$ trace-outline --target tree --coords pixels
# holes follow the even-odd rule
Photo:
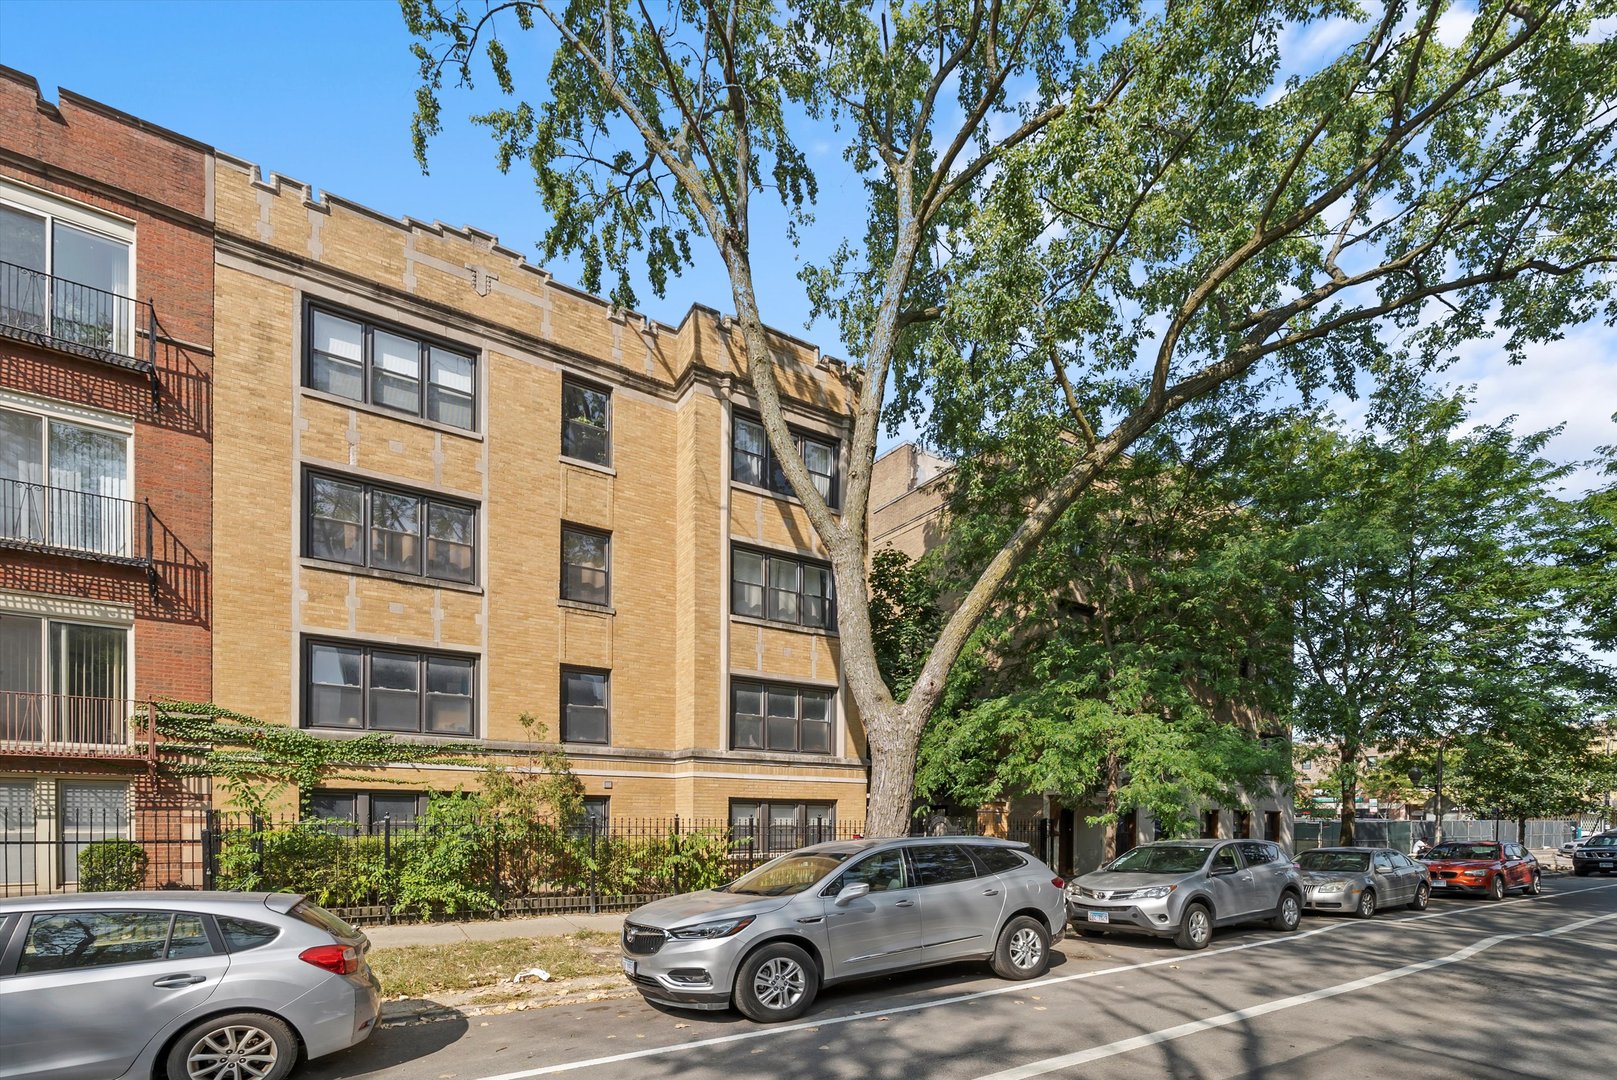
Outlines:
[[[577,253],[591,290],[610,272],[614,301],[631,305],[634,265],[660,293],[706,236],[729,278],[743,356],[770,445],[834,565],[844,670],[872,755],[868,828],[876,836],[906,829],[919,739],[954,663],[1002,589],[1082,492],[1162,418],[1267,366],[1288,370],[1305,389],[1350,385],[1357,370],[1384,357],[1383,339],[1429,363],[1500,325],[1511,357],[1613,304],[1617,186],[1611,183],[1617,44],[1590,32],[1612,0],[1484,0],[1460,43],[1445,42],[1446,0],[1379,6],[1235,0],[1159,6],[1116,0],[1077,7],[1059,0],[951,0],[873,5],[855,0],[678,0],[655,9],[624,0],[400,0],[422,74],[413,135],[420,160],[441,124],[444,74],[466,83],[488,70],[506,100],[476,119],[493,133],[499,167],[531,166],[547,213],[546,254]],[[954,608],[902,701],[884,680],[875,651],[865,576],[867,509],[876,443],[883,421],[917,420],[937,449],[958,455],[1047,456],[1064,464]],[[840,517],[816,491],[787,426],[753,267],[782,237],[755,229],[754,196],[779,200],[789,241],[809,225],[822,174],[805,144],[826,139],[864,191],[864,214],[832,258],[800,275],[815,311],[835,319],[860,376]],[[1357,26],[1357,38],[1328,60],[1289,71],[1285,32],[1326,17]],[[512,49],[524,42],[550,67],[540,94],[518,95]]]
[[[1603,473],[1612,479],[1607,485],[1588,492],[1579,503],[1580,527],[1572,533],[1563,549],[1565,562],[1577,580],[1570,593],[1592,643],[1607,650],[1617,650],[1617,445],[1600,447],[1603,463]]]
[[[917,785],[921,795],[979,804],[1019,792],[1050,792],[1072,806],[1093,803],[1092,824],[1112,825],[1125,813],[1146,809],[1169,833],[1186,830],[1207,803],[1235,805],[1256,792],[1281,793],[1291,781],[1285,714],[1289,704],[1284,567],[1272,562],[1267,520],[1242,508],[1242,476],[1251,456],[1267,453],[1269,420],[1203,406],[1180,414],[1150,433],[1108,477],[1074,502],[1042,547],[1008,581],[996,610],[983,621],[923,739]],[[945,545],[934,552],[948,580],[970,582],[1016,524],[1029,493],[1042,485],[1044,461],[959,469]],[[1115,832],[1105,833],[1103,856],[1115,856]]]
[[[1466,416],[1461,398],[1428,396],[1409,384],[1380,399],[1365,433],[1350,438],[1329,427],[1302,427],[1293,454],[1277,457],[1267,508],[1285,521],[1287,560],[1294,566],[1295,726],[1303,737],[1326,745],[1334,757],[1331,778],[1340,802],[1343,843],[1353,842],[1355,798],[1367,780],[1361,762],[1364,752],[1411,739],[1444,739],[1489,728],[1528,708],[1565,724],[1599,682],[1599,666],[1581,653],[1564,599],[1567,580],[1553,553],[1567,526],[1565,507],[1551,494],[1568,467],[1552,465],[1538,456],[1552,431],[1516,439],[1506,424],[1463,431]]]
[[[1455,799],[1476,815],[1518,822],[1518,836],[1525,840],[1526,820],[1537,817],[1572,817],[1601,808],[1604,795],[1617,785],[1610,760],[1592,745],[1594,729],[1534,710],[1502,717],[1495,725],[1462,738],[1451,775]]]

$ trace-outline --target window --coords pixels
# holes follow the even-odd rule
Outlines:
[[[973,879],[978,875],[976,865],[967,853],[958,846],[950,844],[925,844],[909,848],[910,861],[914,866],[919,886],[929,886]]]
[[[127,238],[117,238],[62,219],[47,210],[0,203],[0,323],[65,341],[132,357],[137,313],[132,299],[130,245]]]
[[[351,791],[317,790],[310,795],[307,818],[329,821],[346,821],[374,831],[385,820],[391,820],[394,827],[413,827],[426,810],[431,794],[422,792],[389,790],[377,791]]]
[[[602,606],[608,605],[610,600],[610,536],[606,533],[573,526],[562,526],[562,568],[561,597],[566,600]]]
[[[892,850],[874,854],[861,860],[837,877],[831,886],[824,890],[824,895],[835,896],[851,884],[868,884],[871,893],[903,890],[908,886],[905,863],[902,851]]]
[[[608,391],[564,378],[562,392],[562,455],[604,466],[611,465],[611,426],[610,395]]]
[[[732,684],[732,749],[757,749],[812,753],[830,753],[832,748],[831,730],[832,692],[740,680]]]
[[[389,648],[312,641],[307,643],[304,670],[306,726],[471,736],[474,730],[476,661],[470,658],[402,651]]]
[[[129,630],[124,627],[99,625],[21,615],[0,613],[0,742],[57,743],[84,745],[122,745],[127,743]]]
[[[29,780],[0,779],[0,881],[8,890],[19,889],[30,891],[37,884],[35,850],[38,812],[35,800],[35,784]],[[6,739],[4,721],[0,719],[0,740]]]
[[[738,414],[734,419],[732,431],[732,480],[788,495],[794,494],[769,445],[762,424]],[[837,470],[838,447],[835,443],[794,430],[792,434],[796,446],[803,458],[816,488],[829,505],[836,506],[838,497]]]
[[[607,744],[610,740],[609,719],[610,715],[609,688],[609,672],[563,668],[561,674],[561,738],[563,742],[575,742]]]
[[[835,629],[835,618],[832,570],[826,565],[785,556],[737,547],[732,549],[732,610],[735,614],[817,628]]]
[[[1239,845],[1245,863],[1249,866],[1263,865],[1278,860],[1279,851],[1271,845],[1260,842],[1247,842]]]
[[[467,583],[475,581],[476,508],[465,504],[310,472],[307,478],[305,552],[311,557],[418,576]]]
[[[216,922],[228,953],[237,953],[264,946],[275,940],[280,932],[276,927],[249,920],[230,917],[218,916]]]
[[[476,429],[476,360],[470,354],[356,318],[310,308],[305,383],[313,389],[467,430]]]
[[[582,801],[583,818],[587,822],[592,821],[603,827],[610,822],[610,796],[585,796]]]
[[[57,791],[60,837],[60,864],[61,881],[77,882],[79,854],[92,843],[111,839],[132,840],[130,813],[130,785],[121,781],[58,781]]]
[[[91,968],[209,955],[213,954],[198,916],[156,911],[77,911],[33,916],[16,966],[16,974]]]
[[[1211,869],[1215,871],[1236,872],[1239,868],[1234,845],[1224,845],[1217,849],[1212,860]]]
[[[134,505],[130,500],[128,434],[0,407],[0,539],[120,557],[134,556]]]
[[[762,853],[777,853],[790,851],[795,848],[835,838],[835,810],[832,804],[748,801],[733,801],[730,808],[732,842],[743,852]]]
[[[977,846],[970,849],[978,860],[989,872],[997,874],[1009,872],[1026,865],[1027,858],[1010,849],[997,846]]]

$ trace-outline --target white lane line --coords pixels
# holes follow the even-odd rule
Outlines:
[[[1348,927],[1368,927],[1376,925],[1376,920],[1341,920],[1307,931],[1190,953],[1178,951],[1153,960],[1025,982],[1019,982],[975,992],[889,1008],[875,1008],[857,1013],[766,1027],[726,1035],[588,1059],[577,1060],[479,1078],[483,1080],[521,1080],[650,1057],[840,1025],[885,1016],[899,1015],[1008,994],[1024,993],[1044,987],[1204,959],[1245,950],[1289,943]],[[1552,901],[1586,892],[1617,888],[1617,884],[1606,884],[1472,907],[1425,914],[1381,922],[1385,925],[1489,913],[1511,903]]]
[[[1026,1080],[1049,1073],[1090,1063],[1233,1024],[1241,1023],[1276,1012],[1373,987],[1400,978],[1464,961],[1499,943],[1518,939],[1553,937],[1617,918],[1617,912],[1578,921],[1547,931],[1497,935],[1482,939],[1445,956],[1411,964],[1329,987],[1272,1001],[1072,1053],[1030,1063],[984,1076],[977,1080]]]

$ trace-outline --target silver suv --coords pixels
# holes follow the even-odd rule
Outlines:
[[[1274,929],[1289,932],[1298,926],[1302,904],[1300,873],[1278,845],[1258,840],[1186,840],[1157,842],[1136,847],[1095,872],[1076,879],[1067,889],[1068,909],[1074,928],[1084,935],[1119,930],[1172,938],[1183,948],[1195,950],[1208,946],[1214,927],[1266,919]]]
[[[732,1006],[759,1022],[787,1021],[806,1012],[822,985],[943,962],[989,958],[996,974],[1009,979],[1031,979],[1047,971],[1052,940],[1061,937],[1066,919],[1061,880],[1024,845],[994,839],[955,837],[828,842],[782,855],[722,888],[663,899],[635,910],[625,920],[620,952],[625,973],[648,1001],[677,1008],[722,1009]]]

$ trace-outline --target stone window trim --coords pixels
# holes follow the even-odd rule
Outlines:
[[[327,569],[418,584],[481,592],[478,570],[481,551],[481,506],[477,503],[405,485],[374,480],[322,468],[305,466],[300,493],[302,500],[299,517],[301,554],[304,561]],[[373,565],[376,560],[374,508],[377,496],[416,500],[416,528],[410,535],[416,541],[415,569]],[[361,489],[360,522],[346,522],[335,519],[316,519],[313,494],[316,483],[323,483]],[[357,528],[358,558],[356,562],[316,550],[316,528],[324,521]],[[464,576],[432,572],[429,552],[434,544],[470,549]],[[447,517],[470,515],[470,534],[466,543],[432,535],[434,513]]]
[[[297,685],[300,692],[299,727],[314,733],[357,736],[377,732],[457,742],[476,738],[480,729],[480,679],[483,659],[478,654],[434,648],[430,649],[324,634],[302,637]],[[414,662],[415,678],[414,694],[417,725],[414,729],[372,724],[376,692],[395,689],[375,686],[372,669],[379,653],[391,661]],[[427,729],[430,721],[431,675],[428,665],[434,660],[470,667],[468,693],[440,695],[467,699],[469,719],[466,732]],[[316,723],[315,686],[352,691],[359,695],[357,723]],[[320,648],[358,654],[358,683],[315,683],[315,651]]]
[[[480,379],[485,362],[481,350],[363,312],[311,297],[304,300],[301,331],[300,384],[306,394],[381,415],[422,423],[434,429],[461,435],[475,435],[482,430],[484,405],[480,400]],[[316,348],[315,325],[319,316],[359,325],[359,357],[339,357]],[[323,388],[316,383],[317,356],[328,356],[344,364],[357,364],[358,392],[357,396]],[[407,379],[378,361],[376,346],[378,334],[414,343],[416,364],[414,377]],[[470,362],[469,385],[464,391],[453,389],[451,383],[434,379],[434,352],[444,354],[444,360],[464,360]],[[464,396],[470,422],[464,425],[432,416],[434,387],[450,398]],[[392,394],[402,397],[403,386],[388,389],[383,383],[389,378],[415,384],[413,408],[391,405],[377,398]]]

